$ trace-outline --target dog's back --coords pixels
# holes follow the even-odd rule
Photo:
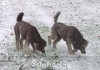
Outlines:
[[[24,21],[22,21],[22,18],[24,14],[22,11],[20,14],[19,12],[19,15],[17,17],[17,22],[16,26],[18,27],[18,30],[22,37],[25,39],[28,37],[29,38],[29,42],[35,41],[33,42],[39,42],[40,39],[41,41],[41,37],[39,33],[36,28],[37,27],[35,27],[28,23]],[[26,36],[27,36],[27,37],[26,38]]]
[[[72,26],[68,26],[61,22],[57,22],[58,16],[60,15],[60,11],[59,13],[58,11],[54,17],[54,27],[57,31],[60,36],[61,36],[65,41],[67,36],[72,37],[73,40],[77,40],[81,38],[83,38],[81,33],[80,32],[76,27]]]
[[[39,33],[36,28],[36,27],[33,26],[27,23],[27,22],[22,21],[17,23],[20,25],[19,28],[20,31],[19,31],[21,35],[25,40],[27,35],[29,39],[30,38],[29,40],[31,40],[35,42],[39,42],[37,41],[41,40],[41,37]]]
[[[37,29],[35,29],[37,28],[28,23],[24,21],[22,21],[22,20],[24,13],[22,12],[18,14],[17,18],[16,22],[17,20],[17,22],[14,28],[16,37],[16,40],[19,40],[20,38],[20,34],[21,36],[21,38],[27,42],[26,44],[29,43],[27,44],[32,43],[30,44],[36,43],[34,44],[39,45],[37,47],[39,51],[43,52],[44,54],[44,48],[46,45],[46,41],[42,39]],[[19,44],[19,42],[17,41],[15,42]]]
[[[76,27],[72,26],[68,26],[63,23],[59,22],[57,22],[58,16],[60,15],[60,11],[59,13],[58,11],[54,17],[54,26],[53,26],[56,31],[56,32],[62,39],[66,41],[66,39],[70,39],[70,41],[73,45],[75,49],[80,49],[82,53],[86,53],[85,49],[88,43],[88,41],[84,39],[82,35],[78,29]],[[83,48],[84,48],[84,49],[83,50]]]
[[[83,38],[81,33],[80,32],[76,27],[72,26],[68,26],[59,22],[58,23],[54,25],[59,35],[65,40],[66,40],[67,35],[68,37],[72,37],[73,40],[80,40],[78,39]]]

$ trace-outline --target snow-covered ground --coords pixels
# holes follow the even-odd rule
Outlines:
[[[100,68],[100,1],[98,0],[0,0],[0,70],[99,70]],[[26,14],[25,15],[23,18],[23,20],[28,22],[34,26],[36,26],[39,32],[43,38],[47,41],[48,36],[50,33],[50,27],[52,26],[53,22],[53,18],[54,12],[59,11],[61,11],[61,15],[59,17],[58,21],[64,22],[67,25],[71,25],[75,26],[80,30],[84,37],[85,38],[89,41],[88,47],[86,49],[87,53],[84,55],[79,52],[81,51],[79,51],[74,55],[69,55],[67,49],[65,42],[63,40],[58,43],[56,52],[53,51],[52,46],[48,46],[48,43],[47,45],[45,49],[46,49],[46,56],[45,58],[42,54],[32,53],[30,58],[25,57],[22,50],[18,51],[16,51],[15,42],[14,29],[13,31],[14,26],[16,23],[16,18],[19,12],[23,12],[22,11]],[[32,49],[30,46],[30,51],[32,51]],[[57,57],[57,58],[55,57],[56,55]]]

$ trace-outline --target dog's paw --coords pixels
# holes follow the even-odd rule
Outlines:
[[[34,50],[33,49],[32,53],[36,53],[38,51]]]
[[[73,53],[68,53],[71,55],[73,55]]]
[[[72,50],[73,55],[74,54],[79,50],[74,49],[75,50]]]
[[[16,48],[16,51],[19,51],[20,49],[21,48]]]
[[[73,55],[76,54],[72,51],[68,53],[71,55]]]
[[[28,55],[24,54],[24,57],[28,58],[32,55]]]

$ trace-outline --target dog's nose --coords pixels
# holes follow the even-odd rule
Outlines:
[[[80,50],[82,54],[86,54],[86,51],[84,50]]]
[[[86,54],[86,52],[85,48],[81,48],[80,50],[82,54]]]
[[[42,53],[45,53],[45,50],[43,50]]]
[[[86,54],[86,51],[83,53]]]

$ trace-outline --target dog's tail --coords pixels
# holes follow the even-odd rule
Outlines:
[[[20,12],[17,17],[16,21],[19,22],[17,21],[22,21],[22,20],[24,13],[22,12]]]
[[[58,17],[61,13],[59,10],[55,15],[54,18],[54,23],[57,23]]]

